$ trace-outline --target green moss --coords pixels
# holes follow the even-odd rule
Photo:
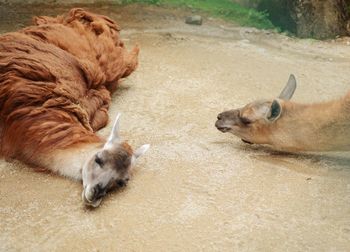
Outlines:
[[[245,26],[255,27],[261,29],[272,29],[276,28],[271,22],[268,18],[268,14],[265,12],[260,12],[253,9],[246,8],[239,5],[229,0],[122,0],[123,4],[137,3],[141,3],[162,5],[178,7],[187,7],[208,13],[210,15],[223,18],[227,20],[232,21],[240,25]]]
[[[281,28],[281,30],[285,31],[289,31],[293,33],[297,32],[296,31],[296,24],[293,20],[290,13],[290,9],[288,7],[288,0],[259,0],[256,4],[257,8],[255,8],[259,11],[261,11],[269,13],[269,20],[276,26]]]

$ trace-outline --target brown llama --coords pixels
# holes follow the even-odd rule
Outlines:
[[[67,177],[84,181],[83,200],[87,205],[98,206],[106,192],[116,187],[125,185],[129,178],[130,169],[137,158],[148,149],[148,144],[135,151],[125,142],[121,141],[118,132],[118,115],[110,137],[105,145],[103,140],[95,132],[106,126],[108,119],[107,111],[111,102],[111,93],[116,89],[119,79],[126,77],[134,71],[137,66],[138,48],[136,47],[129,53],[120,39],[119,34],[120,29],[116,23],[108,17],[96,14],[80,9],[72,9],[65,16],[49,17],[44,16],[34,18],[34,25],[15,32],[0,35],[0,154],[7,159],[16,159],[38,167],[42,167]]]
[[[240,138],[245,142],[259,144],[266,144],[278,150],[291,151],[350,151],[350,92],[340,99],[326,102],[311,104],[301,104],[289,101],[293,95],[296,88],[296,82],[295,77],[291,75],[286,86],[277,99],[265,100],[256,101],[248,104],[242,108],[226,111],[219,114],[215,125],[217,129],[223,132],[229,132]]]

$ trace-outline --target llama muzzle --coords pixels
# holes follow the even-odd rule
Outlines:
[[[105,190],[102,190],[96,187],[92,187],[88,186],[83,190],[82,195],[82,199],[85,205],[94,207],[98,207],[100,204],[102,200],[102,197],[106,194]]]

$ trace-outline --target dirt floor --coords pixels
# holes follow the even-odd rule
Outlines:
[[[271,98],[278,94],[291,72],[295,74],[299,84],[294,99],[300,102],[313,102],[341,96],[350,86],[350,39],[323,42],[308,40],[300,40],[269,32],[235,26],[226,22],[206,17],[202,26],[192,26],[184,24],[184,18],[188,13],[179,10],[137,6],[95,8],[98,12],[109,15],[123,26],[122,36],[129,47],[137,43],[141,46],[140,65],[137,71],[125,81],[115,95],[110,112],[111,118],[118,112],[122,112],[121,133],[134,146],[150,142],[151,148],[138,165],[126,190],[109,194],[97,210],[85,209],[81,199],[82,184],[55,175],[36,172],[19,163],[0,162],[0,251],[350,251],[350,153],[281,154],[264,147],[246,145],[233,136],[219,132],[214,126],[217,114],[226,109],[241,106],[257,98]],[[14,8],[0,7],[0,32],[10,31],[29,24],[31,15],[62,13],[67,8]],[[111,125],[99,133],[106,137]]]

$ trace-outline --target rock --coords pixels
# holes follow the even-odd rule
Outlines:
[[[192,16],[186,17],[185,23],[187,24],[196,25],[202,25],[202,21],[203,21],[202,17],[198,15],[196,15]]]
[[[339,35],[349,35],[346,27],[349,17],[349,13],[347,9],[348,0],[296,0],[285,0],[284,2],[290,16],[295,24],[295,29],[297,37],[322,39],[333,38]]]

